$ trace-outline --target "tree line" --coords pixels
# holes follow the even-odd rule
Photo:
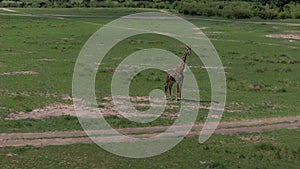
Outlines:
[[[187,15],[222,17],[238,19],[258,18],[265,19],[290,19],[288,18],[300,19],[300,0],[222,0],[224,1],[216,0],[0,0],[0,7],[27,7],[50,8],[72,8],[76,7],[95,8],[101,7],[102,8],[116,8],[120,7],[129,8],[145,8],[166,9],[175,12]]]

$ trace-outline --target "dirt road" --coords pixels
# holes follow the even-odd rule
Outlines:
[[[91,143],[93,142],[87,135],[84,131],[64,131],[60,132],[54,132],[32,133],[0,133],[0,147],[18,146],[22,146],[29,145],[39,147],[39,146],[56,145],[65,145],[81,143]],[[225,122],[220,123],[214,134],[230,134],[247,133],[260,132],[269,130],[284,129],[293,129],[300,128],[300,116],[296,116],[292,117],[271,118],[263,119],[259,119],[243,121]],[[116,129],[120,132],[129,136],[139,138],[148,138],[154,136],[163,131],[167,129],[170,126],[158,126],[154,127],[134,128],[128,128]],[[98,130],[96,131],[92,131],[94,137],[96,137],[99,142],[125,142],[128,140],[120,140],[118,136],[114,135],[111,130]],[[187,136],[198,136],[204,124],[196,124]],[[168,137],[177,137],[177,135],[170,133]],[[107,136],[98,137],[96,136],[103,133]],[[181,126],[177,126],[179,131],[182,126]]]

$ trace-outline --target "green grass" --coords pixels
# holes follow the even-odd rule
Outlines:
[[[142,10],[130,9],[16,9],[18,14],[32,14],[37,16],[20,16],[0,15],[0,73],[19,71],[34,71],[40,73],[35,75],[0,75],[0,133],[15,132],[32,132],[82,130],[81,126],[76,117],[67,116],[46,118],[38,120],[32,119],[8,121],[3,119],[11,113],[28,112],[55,103],[71,103],[60,96],[72,94],[72,75],[76,59],[82,47],[89,37],[103,25],[118,17]],[[226,69],[227,87],[227,100],[226,107],[235,112],[224,112],[222,121],[261,118],[299,115],[300,63],[299,51],[300,45],[299,41],[290,42],[286,39],[278,39],[266,38],[265,34],[284,34],[288,30],[299,30],[299,27],[280,25],[252,24],[242,22],[238,23],[190,20],[199,27],[207,27],[204,31],[215,46]],[[94,144],[79,144],[64,146],[49,146],[38,148],[28,146],[24,147],[12,147],[0,148],[0,155],[1,167],[6,168],[206,168],[297,168],[300,164],[299,129],[289,130],[282,129],[260,133],[229,135],[213,135],[205,144],[199,144],[197,137],[186,138],[173,149],[158,156],[145,159],[129,159],[116,156],[105,151]],[[156,47],[168,50],[181,57],[184,45],[174,39],[151,34],[146,34],[128,38],[117,45],[103,60],[104,64],[99,67],[96,80],[96,94],[99,108],[103,108],[104,96],[110,96],[110,84],[113,71],[124,58],[137,50]],[[140,73],[134,78],[130,87],[130,95],[135,96],[147,96],[152,89],[163,89],[165,76],[163,72],[155,70],[148,70]],[[143,124],[134,123],[126,119],[110,116],[105,119],[115,128],[171,125],[175,119],[159,118],[151,123]],[[202,100],[210,100],[210,83],[205,69],[192,68],[198,82]],[[193,66],[202,66],[201,61],[193,54],[187,58],[187,64]],[[200,109],[198,114],[197,122],[204,122],[208,111]],[[179,110],[175,108],[166,110],[173,113]],[[288,20],[283,22],[300,22],[293,20]],[[210,32],[224,32],[220,34],[214,34]],[[47,61],[40,60],[45,58],[53,60]],[[141,110],[148,109],[142,106]]]
[[[26,112],[57,102],[67,102],[58,96],[63,94],[72,95],[72,75],[76,59],[82,47],[89,37],[103,25],[118,17],[143,10],[136,9],[17,9],[19,14],[32,14],[37,16],[20,16],[0,15],[1,26],[0,41],[1,46],[0,53],[0,73],[19,71],[34,71],[40,73],[35,75],[16,75],[12,76],[0,75],[0,117],[4,118],[11,113],[22,111]],[[212,41],[219,54],[224,66],[228,67],[227,71],[227,102],[226,107],[235,111],[233,112],[225,112],[223,117],[225,121],[231,120],[260,118],[299,115],[300,108],[298,104],[300,91],[299,42],[290,42],[286,39],[274,39],[265,37],[266,34],[282,34],[289,30],[298,30],[299,27],[280,25],[252,24],[240,22],[238,23],[192,20],[190,21],[199,27],[208,27],[203,30]],[[113,71],[125,57],[138,50],[148,48],[160,48],[168,50],[181,57],[184,45],[176,40],[159,35],[145,34],[126,39],[113,48],[103,60],[104,65],[99,66],[96,81],[96,95],[100,106],[104,96],[110,95],[110,84]],[[131,85],[130,95],[147,96],[152,89],[164,89],[165,73],[157,70],[148,70],[140,73],[135,77]],[[10,124],[21,123],[33,123],[29,130],[36,131],[45,131],[47,127],[38,128],[44,125],[51,124],[55,121],[66,121],[65,116],[40,120],[22,120],[13,122],[1,121],[3,127],[2,131],[14,131],[14,127],[10,128]],[[205,69],[192,68],[198,83],[202,100],[210,100],[210,83]],[[50,130],[79,129],[77,121],[72,118],[71,123],[66,122],[66,126],[60,124],[54,125]],[[187,64],[193,66],[203,65],[196,55],[192,54],[187,60]],[[112,125],[119,126],[124,123],[128,126],[133,126],[137,124],[129,124],[123,119],[115,118]],[[161,119],[150,124],[161,125],[171,124],[172,120]],[[206,110],[199,110],[198,122],[203,122],[207,112]],[[24,131],[19,124],[16,131]],[[210,32],[224,32],[220,34],[214,34]],[[45,58],[53,61],[40,61]]]
[[[81,130],[83,130],[77,118],[72,116],[63,116],[59,117],[52,117],[44,119],[32,119],[16,120],[10,121],[4,120],[0,120],[0,133],[21,132],[19,133],[26,132],[35,132],[58,131]],[[125,118],[121,118],[114,116],[107,116],[106,121],[114,128],[121,128],[148,127],[153,126],[172,125],[176,119],[161,118],[149,123],[137,123],[129,120]],[[205,120],[207,112],[206,110],[200,110],[197,120],[202,122]],[[95,120],[95,126],[100,122]],[[173,111],[175,110],[171,110],[171,112]]]
[[[77,118],[76,117],[68,116],[62,116],[60,117],[52,117],[45,119],[40,120],[36,119],[15,120],[14,121],[0,120],[0,133],[21,132],[38,132],[55,131],[59,131],[78,130],[82,130],[82,128]]]
[[[197,137],[186,138],[173,149],[160,155],[154,157],[143,159],[131,159],[117,156],[105,151],[94,144],[79,144],[63,146],[48,146],[40,148],[36,148],[28,146],[22,147],[0,148],[0,156],[1,166],[7,168],[98,168],[201,168],[205,169],[210,168],[241,168],[245,169],[260,168],[297,168],[300,164],[299,159],[300,151],[300,147],[296,140],[299,140],[300,129],[294,130],[279,130],[260,133],[248,134],[242,133],[238,135],[214,135],[205,144],[199,144]]]

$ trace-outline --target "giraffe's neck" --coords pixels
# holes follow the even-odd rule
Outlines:
[[[178,66],[177,67],[176,72],[179,73],[183,73],[185,66],[186,59],[187,55],[187,52],[185,52],[184,55],[183,55],[181,60]]]
[[[185,63],[186,62],[187,52],[184,52],[184,55],[183,55],[181,60]]]

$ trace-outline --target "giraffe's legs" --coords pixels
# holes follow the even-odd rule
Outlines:
[[[166,97],[167,95],[168,89],[169,91],[170,97],[172,100],[172,87],[175,81],[175,79],[169,74],[168,73],[166,80],[165,91]]]
[[[182,84],[181,83],[177,83],[177,90],[176,99],[178,102],[181,98],[181,94]]]
[[[173,82],[170,82],[168,88],[169,86],[169,90],[171,99],[172,101],[172,90]]]
[[[176,96],[176,100],[179,101],[180,99],[180,95],[179,97],[180,93],[180,90],[178,82],[177,84]]]
[[[166,80],[165,91],[165,95],[167,96],[168,89],[170,84],[170,77],[168,73]]]

